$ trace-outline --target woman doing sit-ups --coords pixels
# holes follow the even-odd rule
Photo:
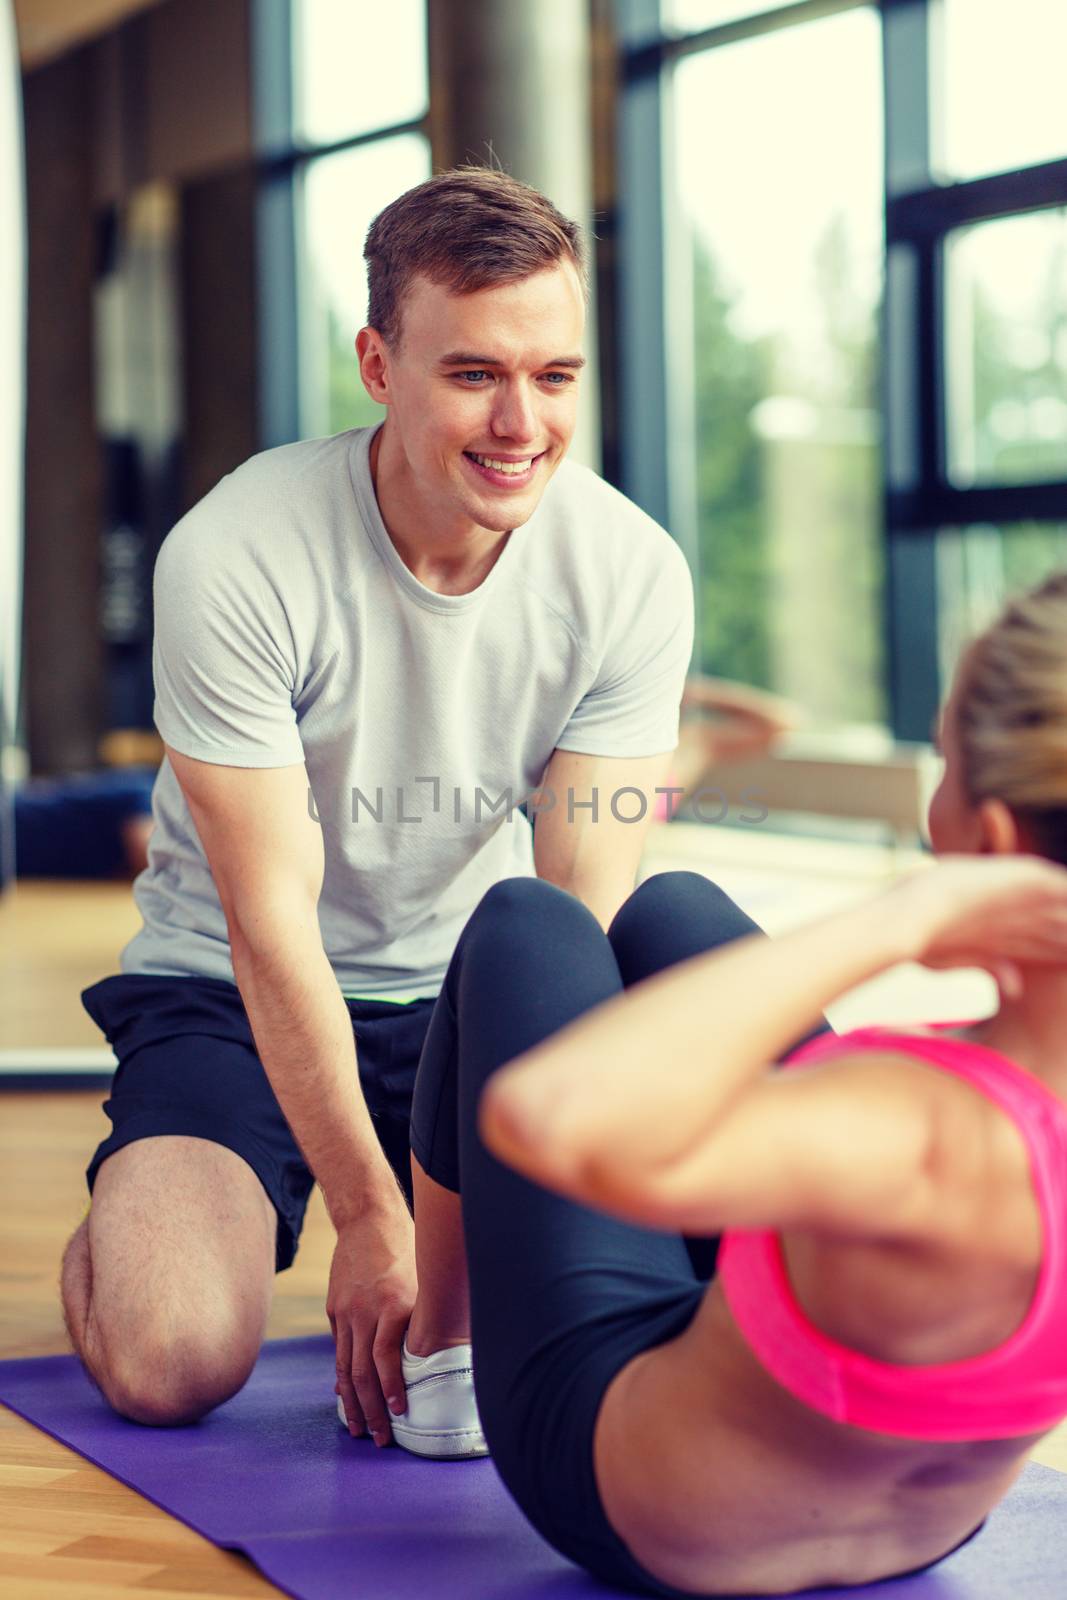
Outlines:
[[[941,718],[946,774],[930,811],[933,844],[950,858],[856,907],[769,941],[711,883],[686,873],[648,879],[604,933],[579,902],[538,880],[512,880],[490,891],[466,928],[436,1010],[416,1090],[412,1130],[420,1291],[408,1338],[409,1416],[417,1422],[420,1371],[446,1396],[451,1355],[458,1399],[469,1339],[484,1436],[506,1484],[530,1520],[555,1547],[608,1581],[653,1593],[753,1594],[868,1582],[933,1563],[971,1536],[1017,1476],[1033,1444],[1067,1413],[1067,869],[1067,763],[1067,575],[1017,602],[969,649]],[[942,1028],[873,1029],[811,1037],[785,1071],[774,1070],[836,996],[904,959],[932,967],[983,966],[999,979],[1001,1008],[986,1022]],[[715,1275],[702,1280],[699,1236],[722,1235]]]

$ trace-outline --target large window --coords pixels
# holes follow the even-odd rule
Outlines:
[[[925,739],[954,651],[1011,591],[1067,563],[1067,114],[1059,78],[1067,49],[1067,6],[1037,0],[665,0],[616,0],[625,56],[619,234],[624,487],[677,532],[694,565],[700,599],[700,664],[707,670],[775,688],[804,702],[816,727],[885,722],[899,738]]]
[[[1067,208],[1005,218],[954,231],[946,239],[946,272],[949,474],[954,484],[1014,483],[1067,477]]]
[[[703,669],[781,691],[800,700],[823,722],[878,721],[884,714],[880,654],[881,552],[876,337],[882,273],[882,163],[879,32],[876,14],[862,10],[691,55],[678,64],[674,86],[676,183],[692,256],[695,438]]]
[[[309,146],[324,146],[421,118],[428,104],[425,0],[392,0],[381,6],[344,0],[295,0],[293,14],[293,128],[299,140]]]
[[[261,303],[264,443],[271,444],[367,425],[385,415],[363,389],[354,348],[356,334],[366,322],[367,288],[363,249],[366,232],[376,214],[407,189],[430,177],[426,0],[393,0],[385,8],[339,0],[272,0],[255,11],[259,137],[264,160],[260,230]]]
[[[960,649],[1010,595],[1067,563],[1067,121],[1054,69],[1067,41],[1067,12],[1035,0],[1005,6],[954,0],[905,7],[892,0],[884,12],[891,91],[887,121],[891,177],[886,231],[899,282],[910,277],[912,292],[888,301],[886,355],[891,389],[904,404],[890,423],[898,469],[887,494],[889,559],[898,580],[889,617],[894,726],[908,737],[922,737],[932,706],[945,691]],[[925,140],[916,138],[913,112],[920,89],[929,108]]]
[[[1039,583],[1051,573],[1067,567],[1067,521],[1063,524],[1027,523],[1002,527],[980,525],[943,531],[938,537],[939,639],[939,668],[943,685],[950,683],[956,662],[969,640],[992,621],[1008,595]]]
[[[304,175],[299,283],[300,381],[300,417],[302,434],[316,436],[382,420],[384,410],[370,399],[362,383],[354,349],[355,334],[366,323],[367,285],[362,243],[373,217],[399,194],[430,176],[429,148],[424,136],[408,134],[362,145],[311,161]]]
[[[302,163],[297,182],[299,429],[304,436],[331,433],[381,420],[384,411],[365,394],[354,349],[355,335],[366,322],[367,288],[362,242],[375,215],[405,190],[431,176],[429,140],[419,125],[428,105],[425,0],[392,0],[388,6],[351,5],[350,0],[296,0],[293,13],[294,126],[305,149],[332,147]]]
[[[934,12],[934,21],[941,29],[939,58],[934,61],[934,108],[936,113],[933,167],[949,178],[964,179],[1024,167],[1067,156],[1067,112],[1064,99],[1063,69],[1067,54],[1067,9],[1060,0],[940,0],[940,16]]]
[[[672,30],[684,34],[729,24],[769,10],[775,5],[781,6],[787,4],[787,0],[752,0],[667,0],[665,21]]]

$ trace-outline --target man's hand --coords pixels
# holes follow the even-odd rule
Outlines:
[[[398,1189],[394,1200],[340,1224],[331,1269],[326,1307],[336,1344],[337,1393],[341,1396],[351,1435],[361,1437],[366,1427],[379,1447],[391,1443],[390,1410],[400,1415],[407,1408],[401,1366],[401,1346],[416,1298],[416,1279],[413,1223]]]

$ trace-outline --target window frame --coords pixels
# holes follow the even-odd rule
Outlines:
[[[750,17],[683,35],[667,29],[664,0],[615,0],[620,74],[618,162],[618,303],[620,487],[674,533],[696,570],[697,553],[691,375],[678,370],[674,352],[689,349],[681,323],[689,303],[678,290],[671,175],[672,68],[683,57],[860,8],[876,9],[882,19],[885,122],[885,284],[882,310],[883,534],[886,580],[883,619],[890,731],[897,740],[926,742],[940,696],[938,629],[937,541],[940,531],[983,523],[1064,523],[1067,479],[960,487],[949,480],[947,454],[945,251],[947,237],[961,226],[1067,205],[1067,157],[1014,171],[950,182],[939,182],[934,173],[930,110],[943,86],[935,80],[931,39],[938,25],[941,0],[796,0]]]
[[[259,311],[258,402],[260,449],[291,442],[302,436],[300,330],[302,183],[309,166],[320,159],[409,134],[421,135],[431,145],[431,115],[429,99],[421,116],[319,144],[299,137],[294,132],[295,96],[294,0],[259,0],[251,11],[251,45],[253,104],[253,145],[257,175],[257,291]],[[428,10],[424,12],[424,27],[428,28]]]

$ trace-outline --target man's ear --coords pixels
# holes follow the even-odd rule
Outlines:
[[[1026,853],[1028,846],[1022,837],[1018,823],[1008,806],[1001,799],[991,798],[981,802],[978,808],[978,821],[980,833],[979,852],[985,854],[1009,854]]]
[[[384,342],[377,330],[365,326],[357,336],[355,344],[362,381],[370,397],[379,404],[390,404],[388,380],[388,356]]]

